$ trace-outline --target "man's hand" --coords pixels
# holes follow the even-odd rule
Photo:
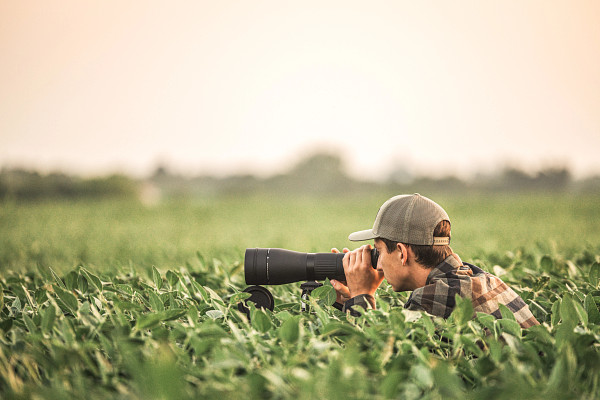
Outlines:
[[[346,276],[347,285],[349,292],[351,298],[361,294],[367,294],[374,296],[375,292],[382,282],[384,278],[383,272],[373,269],[371,263],[371,255],[372,245],[364,245],[350,252],[347,252],[343,260],[344,271]]]
[[[344,304],[348,300],[351,298],[349,289],[348,289],[346,281],[339,281],[332,279],[330,282],[336,291],[336,302],[340,304]],[[332,248],[331,251],[333,253],[341,253],[337,248]],[[344,248],[343,251],[344,253],[348,253],[350,249]]]

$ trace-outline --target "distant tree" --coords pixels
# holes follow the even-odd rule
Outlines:
[[[500,181],[500,188],[507,190],[524,190],[531,189],[533,181],[533,178],[525,172],[519,169],[512,167],[508,167],[503,170]]]
[[[556,191],[563,191],[569,188],[571,181],[571,173],[565,168],[555,167],[545,169],[537,173],[535,180],[535,187],[545,190]]]
[[[138,189],[137,184],[130,178],[123,175],[115,174],[105,177],[96,178],[80,181],[79,188],[80,197],[129,197],[137,195]]]
[[[278,191],[286,193],[313,194],[334,194],[347,192],[355,190],[358,183],[351,179],[344,171],[342,160],[339,156],[327,153],[316,153],[301,161],[286,174],[274,177],[267,180],[266,187],[272,191]]]
[[[159,164],[155,169],[153,174],[152,174],[150,179],[153,180],[160,179],[171,176],[171,174],[166,166],[162,164]]]
[[[576,187],[579,192],[590,194],[600,194],[600,174],[595,176],[589,177],[576,183]]]
[[[0,198],[10,198],[30,200],[50,198],[104,197],[124,197],[137,195],[138,189],[138,184],[130,178],[123,175],[113,175],[106,177],[87,179],[83,179],[56,172],[43,176],[39,172],[22,169],[4,169],[0,173]]]

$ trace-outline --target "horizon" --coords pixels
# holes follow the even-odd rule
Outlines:
[[[491,181],[514,171],[534,180],[546,174],[566,172],[569,180],[575,183],[593,179],[600,178],[600,173],[583,176],[576,176],[566,165],[545,165],[538,169],[524,169],[517,165],[506,163],[493,170],[487,171],[477,171],[473,174],[462,176],[452,174],[442,175],[430,175],[426,173],[414,173],[409,170],[391,170],[377,178],[362,177],[351,174],[343,158],[331,153],[316,152],[307,155],[296,163],[288,166],[282,170],[274,171],[270,174],[234,173],[218,175],[204,172],[194,173],[179,170],[167,164],[159,163],[146,173],[139,175],[130,174],[126,171],[110,170],[94,174],[79,174],[73,171],[54,169],[43,170],[20,165],[0,165],[0,173],[20,171],[37,174],[41,176],[63,175],[79,179],[86,179],[105,178],[111,176],[123,176],[130,179],[146,181],[153,179],[160,169],[168,176],[191,180],[201,178],[224,180],[229,178],[250,177],[260,180],[268,180],[274,178],[293,175],[299,166],[322,156],[337,158],[340,163],[340,172],[349,179],[359,182],[361,181],[381,184],[395,181],[399,184],[409,184],[423,180],[440,180],[457,179],[465,183],[472,183],[478,181]]]

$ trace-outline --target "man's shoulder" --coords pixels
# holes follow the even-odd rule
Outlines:
[[[431,270],[424,286],[414,289],[404,307],[408,309],[425,311],[430,314],[446,318],[450,315],[455,305],[455,297],[457,294],[462,297],[469,295],[470,278],[466,275],[461,276],[458,272],[458,270],[462,264],[459,257],[453,255],[447,258]]]
[[[455,305],[455,296],[470,298],[475,297],[473,292],[475,288],[486,287],[489,285],[479,285],[481,279],[488,280],[493,276],[482,269],[472,264],[464,263],[457,254],[453,254],[438,265],[432,269],[424,286],[414,289],[405,305],[409,309],[420,309],[426,311],[430,314],[447,318],[452,311]]]

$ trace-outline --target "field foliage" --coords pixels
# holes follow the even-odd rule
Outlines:
[[[498,275],[523,297],[542,325],[523,331],[506,309],[502,321],[481,313],[474,316],[471,302],[461,300],[449,320],[402,309],[408,293],[396,293],[384,282],[377,295],[378,309],[358,317],[346,316],[330,306],[336,295],[327,282],[310,297],[311,312],[301,312],[299,283],[270,288],[277,304],[273,312],[251,308],[251,320],[237,310],[237,304],[244,299],[243,252],[246,247],[281,247],[301,251],[328,251],[332,247],[349,247],[347,233],[371,226],[376,210],[389,194],[357,198],[224,198],[194,202],[173,202],[148,207],[129,201],[3,203],[0,215],[0,398],[241,398],[409,398],[598,398],[600,385],[600,236],[598,232],[598,197],[436,197],[453,218],[453,246],[462,258]]]

